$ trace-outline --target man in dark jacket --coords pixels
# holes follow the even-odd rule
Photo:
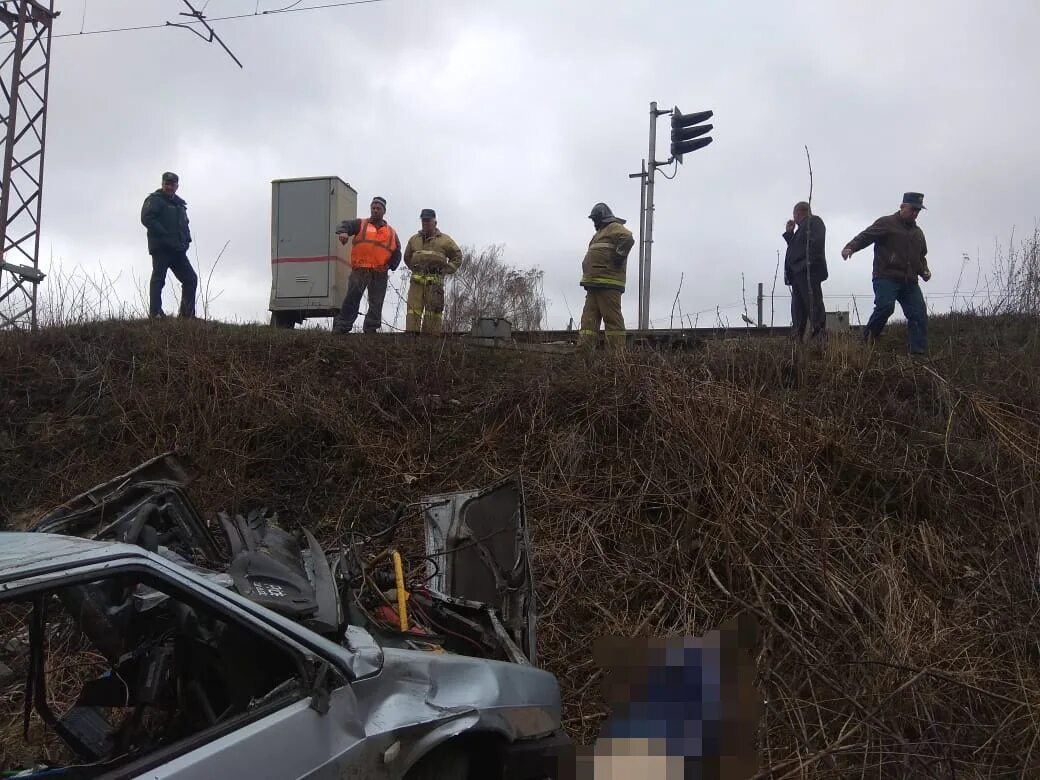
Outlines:
[[[149,286],[149,317],[162,317],[162,293],[168,271],[172,271],[182,286],[182,292],[179,313],[181,317],[195,317],[195,300],[198,280],[186,253],[192,241],[186,209],[186,202],[175,194],[179,185],[179,177],[174,173],[165,171],[162,175],[161,188],[146,196],[141,213],[141,221],[147,230],[148,251],[152,258],[152,273]]]
[[[854,252],[874,244],[873,281],[875,308],[864,330],[864,340],[871,341],[879,337],[898,301],[907,320],[908,347],[911,354],[923,355],[927,353],[927,309],[918,281],[918,276],[926,282],[932,277],[926,260],[927,246],[924,234],[915,221],[923,208],[923,193],[906,192],[898,212],[880,218],[849,242],[842,250],[842,257],[847,260]]]
[[[819,216],[811,214],[809,203],[803,201],[794,205],[792,219],[787,222],[783,237],[787,244],[784,268],[784,283],[791,287],[792,336],[798,341],[802,340],[808,321],[811,325],[811,338],[815,339],[825,334],[826,316],[822,292],[822,284],[828,277],[825,253],[825,224]]]

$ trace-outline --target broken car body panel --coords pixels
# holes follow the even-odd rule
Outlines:
[[[555,676],[533,667],[535,641],[534,590],[520,477],[510,477],[484,489],[422,498],[431,583],[408,594],[419,624],[405,633],[371,618],[372,603],[355,605],[359,589],[376,580],[353,548],[326,556],[309,530],[295,537],[269,523],[266,512],[219,518],[224,544],[212,534],[184,491],[194,474],[169,452],[82,494],[42,517],[31,534],[0,534],[0,600],[8,601],[29,590],[60,584],[72,571],[99,578],[105,571],[146,571],[175,587],[202,594],[231,620],[273,635],[289,652],[299,654],[303,676],[285,681],[283,692],[299,688],[297,699],[196,746],[175,750],[164,744],[156,759],[136,758],[126,770],[147,768],[151,777],[213,777],[250,767],[280,776],[402,777],[408,768],[439,743],[461,734],[491,734],[503,744],[554,743],[553,754],[560,748],[560,694]],[[120,592],[80,578],[76,586],[63,586],[60,599],[78,615],[94,615],[79,628],[102,644],[143,616],[184,609],[163,589],[136,583],[132,609],[112,594]],[[113,659],[127,648],[109,646]]]
[[[536,662],[534,587],[530,559],[527,521],[521,479],[516,476],[506,478],[486,488],[424,497],[420,502],[424,517],[430,587],[450,597],[465,601],[487,604],[496,607],[508,633],[532,664]]]
[[[146,771],[149,777],[204,778],[234,774],[249,766],[269,777],[338,777],[355,769],[365,772],[357,776],[398,778],[439,741],[461,733],[485,732],[509,741],[535,739],[559,730],[559,691],[555,678],[547,672],[506,662],[481,660],[445,653],[379,648],[363,630],[352,626],[347,647],[329,642],[306,628],[159,556],[132,545],[89,541],[55,535],[1,533],[0,600],[7,603],[21,596],[100,578],[129,568],[147,572],[171,585],[190,589],[235,618],[300,650],[314,669],[324,661],[342,672],[329,688],[325,712],[314,706],[314,680],[308,680],[293,702],[193,749],[177,751],[175,746],[164,746],[163,752],[172,754],[158,766],[142,757],[124,769]],[[62,561],[61,570],[51,564]]]

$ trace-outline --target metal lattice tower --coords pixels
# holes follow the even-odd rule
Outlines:
[[[3,166],[0,187],[0,225],[3,229],[2,255],[0,259],[0,327],[37,329],[37,289],[44,276],[39,269],[40,226],[52,25],[57,14],[53,11],[54,0],[0,0],[0,78],[3,145]]]

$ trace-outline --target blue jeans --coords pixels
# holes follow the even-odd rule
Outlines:
[[[864,339],[877,338],[895,309],[895,303],[898,301],[907,320],[907,336],[909,351],[913,354],[925,354],[927,350],[927,311],[923,295],[917,282],[905,282],[893,279],[878,278],[873,280],[874,299],[874,310],[864,330]]]

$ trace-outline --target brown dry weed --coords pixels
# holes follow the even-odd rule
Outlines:
[[[519,469],[523,475],[532,525],[538,593],[541,662],[562,680],[566,728],[581,741],[592,740],[603,712],[591,641],[602,634],[696,635],[747,609],[762,623],[759,688],[767,704],[759,735],[762,777],[1036,776],[1040,770],[1040,653],[1036,633],[1040,489],[1040,331],[1035,320],[956,317],[932,322],[933,360],[915,365],[899,354],[900,331],[875,351],[839,337],[820,349],[797,349],[779,340],[709,341],[689,352],[632,351],[583,363],[573,357],[485,350],[449,341],[364,338],[203,323],[109,323],[24,335],[0,333],[0,517],[16,528],[62,500],[170,448],[189,453],[203,474],[190,490],[201,509],[241,511],[265,505],[335,541],[350,523],[375,530],[388,520],[394,504],[432,492],[477,486]]]

